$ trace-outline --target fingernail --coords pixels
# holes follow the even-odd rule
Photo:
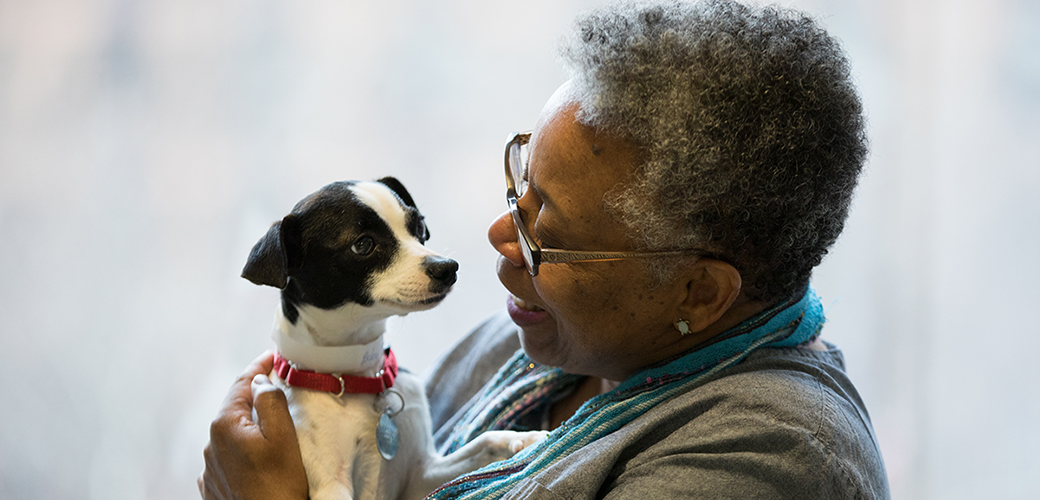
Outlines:
[[[272,384],[268,376],[264,374],[256,374],[252,380],[252,385],[270,385]]]

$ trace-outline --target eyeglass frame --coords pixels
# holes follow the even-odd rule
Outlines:
[[[528,232],[518,209],[518,198],[511,160],[513,147],[521,147],[529,143],[532,131],[512,133],[506,143],[505,152],[506,199],[518,236],[518,240],[527,270],[532,277],[537,276],[540,264],[613,261],[634,258],[664,257],[673,256],[704,256],[706,252],[695,249],[639,252],[631,251],[580,251],[546,248],[541,248]],[[519,161],[519,148],[516,156]]]

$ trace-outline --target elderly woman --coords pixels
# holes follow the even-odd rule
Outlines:
[[[492,223],[488,238],[499,253],[498,276],[510,294],[506,312],[481,325],[439,361],[427,385],[437,440],[444,452],[455,450],[485,430],[552,430],[547,439],[507,460],[453,480],[431,494],[440,498],[888,498],[887,479],[867,411],[844,371],[841,352],[819,339],[824,318],[819,300],[808,284],[811,272],[841,231],[866,151],[861,107],[838,42],[800,13],[714,1],[612,7],[584,17],[563,53],[573,77],[552,95],[532,133],[515,135],[505,147],[508,211]],[[263,356],[239,379],[214,429],[201,486],[207,498],[261,491],[269,498],[305,498],[307,488],[284,402],[266,383],[248,387],[252,376],[271,368]],[[246,418],[227,418],[247,412],[255,400],[263,433]]]

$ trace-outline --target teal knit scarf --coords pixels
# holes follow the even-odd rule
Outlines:
[[[757,349],[767,347],[790,347],[810,342],[818,336],[824,321],[823,309],[818,297],[810,287],[804,293],[763,312],[713,339],[711,344],[640,372],[621,383],[615,390],[595,397],[583,404],[574,415],[549,434],[547,438],[512,457],[459,477],[434,491],[428,498],[447,499],[498,499],[525,478],[532,477],[576,450],[613,432],[667,399],[686,391],[699,381],[737,363]],[[535,363],[520,350],[501,368],[484,389],[479,403],[471,406],[449,438],[449,452],[454,451],[485,431],[509,428],[532,409],[573,387],[583,377],[564,373],[559,369]]]

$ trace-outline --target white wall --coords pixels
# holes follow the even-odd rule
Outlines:
[[[458,289],[440,308],[393,323],[392,341],[405,366],[422,371],[438,351],[504,302],[484,233],[490,220],[504,210],[500,147],[508,132],[531,127],[544,101],[563,78],[552,47],[577,12],[599,1],[396,0],[40,1],[0,0],[0,347],[6,379],[0,386],[0,497],[7,499],[193,499],[209,423],[234,375],[267,346],[277,294],[237,278],[250,246],[302,196],[333,180],[397,175],[409,188],[432,226],[431,245],[462,262]],[[818,272],[814,283],[828,307],[827,337],[844,347],[850,370],[872,412],[897,499],[1035,498],[1040,482],[1040,403],[1033,397],[1039,329],[1032,320],[1038,300],[1040,217],[1040,55],[1040,4],[1023,0],[804,0],[789,3],[812,12],[846,43],[870,119],[873,154],[845,234]]]

